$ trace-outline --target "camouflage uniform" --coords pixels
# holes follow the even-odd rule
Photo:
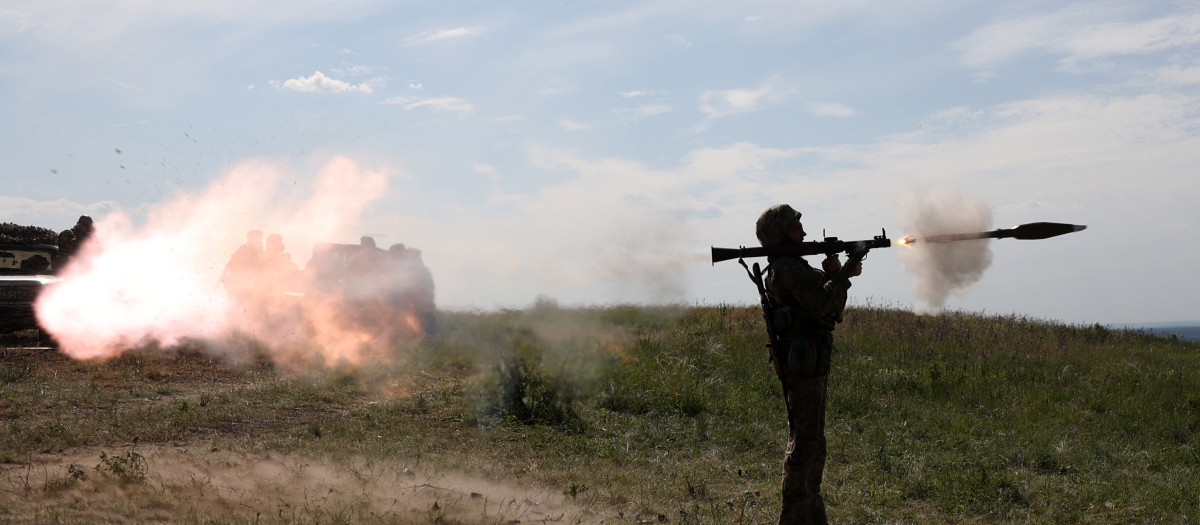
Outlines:
[[[780,524],[826,524],[827,520],[820,490],[826,454],[825,421],[827,382],[833,345],[832,330],[841,321],[850,282],[840,275],[832,277],[799,257],[778,256],[769,258],[768,273],[765,284],[775,310],[774,324],[779,333],[784,351],[778,355],[784,370],[783,381],[789,409],[790,432],[784,463]],[[764,212],[757,225],[758,237],[765,247],[789,242],[787,229],[800,218],[800,214],[787,205],[777,205]]]

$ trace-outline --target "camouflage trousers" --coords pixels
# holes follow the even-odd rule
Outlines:
[[[825,525],[827,521],[823,500],[820,492],[826,455],[825,419],[829,356],[832,351],[832,337],[827,334],[814,338],[793,342],[789,352],[785,378],[791,428],[784,460],[780,525]],[[806,353],[818,352],[816,360],[823,363],[815,372],[811,365],[813,359]]]

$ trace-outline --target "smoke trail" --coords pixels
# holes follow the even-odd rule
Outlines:
[[[35,305],[39,321],[58,341],[62,352],[79,359],[109,359],[132,347],[149,344],[174,345],[183,340],[229,338],[237,334],[267,345],[275,361],[299,358],[333,361],[361,359],[358,348],[371,337],[343,321],[336,302],[289,304],[279,282],[260,278],[246,296],[262,300],[243,301],[220,285],[229,255],[252,228],[277,232],[294,247],[343,235],[357,220],[364,207],[383,193],[387,184],[386,173],[362,170],[351,160],[338,156],[327,163],[317,174],[311,196],[277,189],[282,178],[294,183],[296,176],[279,166],[256,160],[237,166],[200,195],[182,195],[149,211],[144,226],[136,226],[125,213],[116,212],[96,222],[95,234],[60,274],[62,281],[46,288]],[[280,322],[281,316],[290,316],[294,322]]]
[[[906,268],[914,277],[913,290],[916,299],[915,312],[922,314],[933,314],[941,311],[951,293],[960,293],[979,280],[991,261],[988,239],[946,243],[917,243],[900,250],[900,257]],[[954,189],[953,188],[912,188],[902,200],[899,221],[909,237],[921,237],[931,235],[984,231],[991,229],[991,210],[987,203],[978,198]]]

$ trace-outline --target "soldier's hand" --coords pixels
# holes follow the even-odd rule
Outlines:
[[[842,265],[837,253],[828,254],[822,262],[823,269],[826,275],[831,275],[841,271]]]
[[[861,261],[855,264],[850,274],[851,277],[858,276],[862,274],[862,265]]]

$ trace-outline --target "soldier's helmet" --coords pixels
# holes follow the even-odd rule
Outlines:
[[[94,230],[94,223],[92,218],[87,215],[81,215],[74,226],[70,229],[75,233],[77,237],[86,237],[91,235]]]
[[[786,204],[779,204],[769,208],[762,213],[756,223],[756,234],[762,246],[766,247],[784,243],[788,238],[788,229],[803,215]]]

